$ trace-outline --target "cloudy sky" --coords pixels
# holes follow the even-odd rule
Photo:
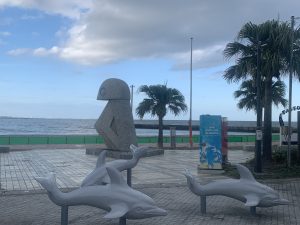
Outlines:
[[[255,113],[237,109],[236,105],[237,101],[233,98],[233,92],[238,89],[239,84],[229,84],[221,78],[224,71],[232,62],[225,60],[222,54],[226,44],[234,40],[238,31],[246,22],[261,23],[270,19],[278,19],[289,22],[291,15],[299,16],[300,0],[254,0],[250,1],[240,0],[184,0],[84,0],[0,0],[0,116],[62,118],[98,118],[106,102],[96,101],[99,86],[105,79],[113,77],[122,79],[130,85],[134,85],[134,108],[145,97],[136,91],[141,84],[164,84],[179,89],[185,96],[189,105],[190,81],[189,65],[190,61],[190,37],[193,37],[193,119],[198,119],[200,114],[218,114],[227,117],[231,120],[255,120]],[[295,79],[293,90],[293,105],[299,105],[300,85]],[[274,108],[273,120],[277,120],[279,113],[282,109]],[[188,112],[177,119],[189,119]],[[167,119],[173,119],[173,115],[168,115]]]

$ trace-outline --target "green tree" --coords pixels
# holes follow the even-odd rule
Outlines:
[[[246,80],[241,83],[240,88],[240,89],[234,92],[234,97],[239,100],[237,107],[240,109],[246,109],[246,111],[251,110],[257,112],[257,98],[256,94],[257,92],[257,88],[254,84],[254,80]],[[278,107],[280,105],[281,105],[286,108],[288,101],[284,98],[286,90],[286,86],[284,82],[283,82],[279,80],[275,81],[272,81],[272,101],[274,105]],[[264,107],[265,98],[264,97],[264,82],[262,82],[261,89],[262,89],[261,94],[262,92],[261,98],[262,106]]]
[[[157,116],[159,121],[158,147],[163,148],[163,119],[167,113],[169,111],[176,116],[183,112],[187,111],[187,106],[185,103],[185,98],[179,90],[172,88],[168,88],[166,84],[164,85],[143,85],[137,90],[146,94],[147,96],[138,106],[136,110],[136,114],[141,118],[143,118],[145,114],[149,113],[152,117]]]
[[[229,58],[236,57],[235,65],[230,66],[224,73],[224,78],[229,82],[237,82],[248,79],[255,76],[257,71],[257,48],[260,43],[262,48],[261,61],[261,71],[264,82],[264,126],[263,149],[263,156],[265,161],[271,161],[272,157],[272,79],[278,79],[289,71],[290,61],[290,51],[292,32],[290,23],[271,20],[258,25],[254,24],[250,22],[245,24],[239,32],[236,41],[228,43],[224,51],[224,57]],[[298,50],[294,50],[293,67],[294,74],[299,78],[300,66],[300,53],[299,49],[300,31],[298,27],[294,32],[294,40],[293,47]]]

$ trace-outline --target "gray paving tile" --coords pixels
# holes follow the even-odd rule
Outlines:
[[[217,171],[197,171],[198,159],[198,151],[192,150],[166,150],[165,155],[141,159],[139,163],[133,170],[133,187],[145,193],[154,199],[159,207],[165,208],[168,212],[168,216],[128,221],[127,225],[174,224],[181,224],[194,225],[198,224],[213,225],[230,225],[234,224],[241,225],[255,224],[262,225],[300,224],[300,193],[300,179],[262,181],[279,192],[281,196],[290,200],[291,204],[287,206],[281,206],[257,209],[258,216],[251,216],[248,209],[243,203],[223,196],[212,196],[207,198],[207,212],[204,216],[200,212],[200,198],[192,194],[185,184],[186,180],[182,173],[186,167],[201,180],[207,180],[223,178],[222,174]],[[0,225],[9,224],[14,225],[21,224],[26,225],[37,224],[60,224],[60,208],[51,202],[45,193],[41,191],[41,186],[34,180],[34,176],[44,176],[51,172],[55,172],[57,176],[57,182],[60,188],[77,188],[84,178],[95,166],[97,157],[86,155],[84,149],[37,150],[13,152],[6,154],[0,154],[0,187],[1,191],[0,200]],[[118,220],[103,220],[104,211],[100,209],[84,206],[77,207],[70,207],[69,214],[69,224],[79,225],[86,224],[102,224],[107,225],[118,224]],[[242,162],[252,157],[254,153],[235,150],[229,152],[229,160],[234,163]]]
[[[40,185],[33,178],[37,176],[45,176],[52,171],[56,174],[59,186],[63,188],[72,188],[80,186],[81,182],[88,173],[94,169],[98,157],[94,156],[86,155],[84,149],[68,149],[44,150],[34,149],[36,150],[11,152],[8,154],[0,154],[1,170],[0,177],[1,189],[6,191],[15,190],[22,190],[27,191],[39,189]],[[202,177],[216,177],[207,173],[202,173],[198,174],[197,170],[198,160],[198,150],[166,150],[164,156],[157,156],[141,159],[137,166],[133,170],[133,184],[152,183],[161,183],[184,182],[185,178],[182,173],[186,167],[195,175]],[[229,152],[229,160],[233,162],[240,162],[253,156],[253,153],[243,151],[235,150]],[[114,159],[106,158],[109,161]]]
[[[283,182],[277,181],[273,184],[270,180],[268,184],[277,190],[291,201],[290,206],[280,206],[269,208],[257,208],[257,216],[250,215],[249,210],[244,204],[233,199],[220,196],[207,197],[207,213],[203,215],[200,212],[200,202],[198,197],[191,193],[187,187],[183,186],[154,187],[150,188],[146,187],[137,189],[153,198],[159,206],[167,210],[169,215],[163,217],[159,217],[140,220],[128,220],[127,225],[137,225],[164,224],[168,225],[183,224],[188,224],[192,225],[199,224],[223,225],[242,224],[240,225],[255,224],[263,225],[272,224],[300,224],[299,205],[299,195],[292,195],[299,192],[300,184],[300,180],[289,180],[289,182]],[[52,203],[48,198],[46,194],[28,194],[26,195],[5,195],[0,197],[0,213],[1,217],[0,224],[22,224],[26,225],[33,224],[60,224],[60,208]],[[103,210],[85,206],[69,207],[69,224],[79,225],[80,224],[102,224],[107,225],[118,224],[118,220],[108,220],[102,219],[105,213]]]

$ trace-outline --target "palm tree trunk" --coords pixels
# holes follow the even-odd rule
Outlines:
[[[158,142],[158,146],[159,148],[163,148],[163,117],[161,116],[159,116],[159,127]]]
[[[265,100],[264,119],[264,126],[263,145],[263,157],[264,161],[269,162],[271,162],[272,158],[272,76],[268,75],[265,81]]]

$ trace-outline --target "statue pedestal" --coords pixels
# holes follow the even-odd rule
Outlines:
[[[120,159],[131,159],[132,157],[132,153],[129,151],[123,151],[108,149],[103,148],[99,148],[95,147],[97,148],[86,148],[86,154],[91,155],[99,155],[101,151],[105,150],[107,151],[106,156],[108,157]],[[147,148],[147,153],[142,157],[148,157],[158,155],[162,155],[164,154],[164,150],[163,149],[149,148],[148,150]]]

